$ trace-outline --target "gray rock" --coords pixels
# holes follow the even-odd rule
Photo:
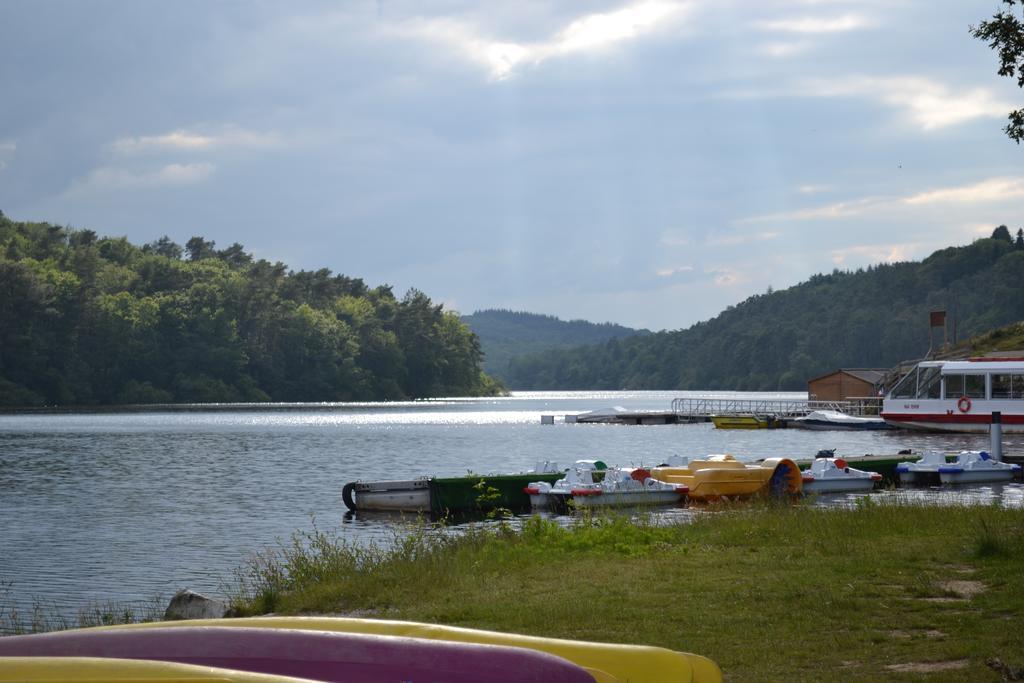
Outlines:
[[[175,620],[223,618],[228,610],[228,606],[224,602],[201,595],[185,588],[174,595],[164,613],[164,620]]]

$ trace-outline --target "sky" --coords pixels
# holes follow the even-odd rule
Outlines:
[[[821,272],[923,258],[938,248],[969,243],[1005,223],[1014,232],[1024,224],[1024,150],[1003,134],[1007,113],[1023,105],[1024,94],[1011,79],[997,77],[997,56],[968,30],[1000,9],[998,0],[605,0],[558,2],[481,0],[217,1],[0,0],[0,208],[10,219],[56,223],[144,244],[166,235],[181,245],[197,234],[223,248],[238,241],[256,256],[306,270],[325,268],[403,293],[413,287],[459,313],[502,308],[658,330],[685,328],[765,290],[789,287]]]

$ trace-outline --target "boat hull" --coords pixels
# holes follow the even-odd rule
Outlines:
[[[766,429],[770,426],[767,420],[756,416],[744,416],[712,415],[711,419],[716,429]]]
[[[543,472],[455,477],[436,477],[405,480],[350,482],[343,487],[342,495],[346,506],[353,511],[381,511],[443,514],[447,512],[485,511],[497,508],[526,509],[530,504],[530,497],[522,490],[531,481],[545,481],[552,483],[562,477],[562,473]]]
[[[848,492],[869,491],[874,488],[875,482],[869,478],[851,478],[847,479],[817,479],[809,481],[804,478],[803,485],[803,490],[805,494],[816,493],[831,493]]]
[[[942,484],[948,484],[989,483],[1011,481],[1014,477],[1016,473],[1012,470],[948,470],[944,471],[939,469],[938,476]]]
[[[576,508],[596,508],[655,505],[670,505],[678,503],[684,499],[685,495],[674,491],[645,491],[605,492],[595,495],[575,495],[570,492],[553,491],[547,495],[549,499],[547,506],[560,509],[568,508],[570,503]]]
[[[334,617],[256,617],[250,618],[201,620],[110,626],[94,630],[110,630],[197,626],[201,625],[252,628],[282,628],[336,632],[365,633],[473,643],[484,643],[534,649],[564,658],[592,672],[599,681],[608,681],[609,674],[615,680],[633,683],[663,683],[669,681],[692,681],[696,683],[720,683],[723,679],[721,670],[713,661],[703,656],[651,646],[617,644],[567,640],[412,622]]]
[[[166,661],[339,683],[374,683],[378,681],[441,680],[456,683],[475,683],[482,680],[530,683],[534,681],[592,683],[593,679],[584,669],[557,656],[528,649],[491,644],[467,643],[359,633],[331,633],[282,629],[254,629],[202,626],[185,628],[109,631],[89,629],[0,638],[0,654],[43,657],[79,656]]]
[[[62,656],[58,657],[17,657],[0,656],[0,682],[35,683],[54,683],[60,681],[75,681],[81,683],[135,683],[163,681],[184,683],[189,681],[205,683],[310,683],[296,678],[171,662]]]
[[[799,494],[802,490],[802,476],[796,464],[787,458],[774,458],[757,464],[740,462],[733,459],[693,461],[684,467],[659,467],[651,469],[651,476],[658,480],[688,487],[688,497],[692,500],[704,501],[722,498],[741,497],[763,493],[776,493]]]

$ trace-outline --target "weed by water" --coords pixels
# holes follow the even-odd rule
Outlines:
[[[13,583],[0,581],[0,635],[18,635],[99,626],[157,621],[163,618],[164,601],[158,596],[142,601],[111,601],[93,602],[81,608],[72,616],[58,609],[56,605],[47,603],[38,598],[32,598],[30,604],[22,606],[14,600]]]

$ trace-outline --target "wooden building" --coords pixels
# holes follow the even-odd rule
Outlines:
[[[840,369],[808,381],[808,395],[810,401],[841,401],[857,398],[876,397],[887,371],[883,369]]]

